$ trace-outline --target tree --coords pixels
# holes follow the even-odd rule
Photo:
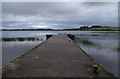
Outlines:
[[[98,25],[95,25],[91,26],[91,28],[99,28],[103,27]]]

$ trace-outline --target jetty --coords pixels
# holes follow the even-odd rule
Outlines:
[[[50,37],[45,41],[35,47],[29,51],[12,61],[7,65],[3,68],[2,78],[7,77],[91,77],[89,78],[96,77],[103,77],[114,78],[114,75],[106,70],[100,65],[95,61],[85,52],[78,46],[77,46],[75,42],[69,38],[66,34],[57,34],[59,35],[54,35]],[[97,68],[98,71],[95,72],[95,68],[96,69],[94,66],[98,66]]]

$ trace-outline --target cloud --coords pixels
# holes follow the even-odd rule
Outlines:
[[[117,26],[118,22],[117,20],[118,16],[118,4],[114,2],[3,2],[2,8],[3,14],[3,28],[29,28],[36,28],[33,26],[47,26],[43,28],[72,28],[79,27],[83,25],[92,25],[96,24],[103,25],[113,26]]]

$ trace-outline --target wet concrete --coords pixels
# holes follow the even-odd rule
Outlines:
[[[14,60],[9,64],[3,68],[3,72],[2,76],[5,77],[113,77],[113,73],[112,75],[111,73],[106,71],[103,67],[99,66],[99,73],[94,73],[92,69],[93,65],[98,63],[94,61],[84,52],[69,38],[65,35],[55,35],[53,36],[41,44],[37,46],[28,52],[18,58]]]

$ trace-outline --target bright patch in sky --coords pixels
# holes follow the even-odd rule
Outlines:
[[[33,27],[40,28],[47,28],[47,26],[35,25],[33,25]]]

